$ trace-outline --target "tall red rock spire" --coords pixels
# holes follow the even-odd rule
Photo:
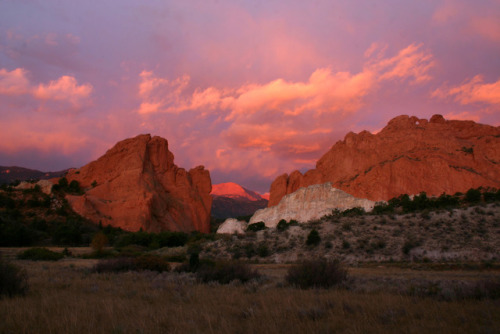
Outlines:
[[[189,232],[194,230],[206,233],[210,231],[210,213],[212,201],[211,193],[211,182],[209,172],[200,166],[187,171],[174,165],[174,156],[168,149],[168,141],[160,137],[152,137],[148,134],[120,141],[103,156],[79,169],[70,171],[67,176],[68,181],[77,180],[85,191],[83,196],[67,196],[68,201],[75,211],[97,223],[101,221],[103,225],[109,225],[131,231],[143,230],[156,232],[165,230]]]

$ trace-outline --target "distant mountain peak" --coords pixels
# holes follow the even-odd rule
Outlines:
[[[212,185],[212,190],[211,195],[215,196],[219,196],[233,198],[243,198],[247,199],[251,201],[256,201],[264,199],[260,194],[251,190],[247,189],[236,183],[232,182],[228,182],[224,183]]]

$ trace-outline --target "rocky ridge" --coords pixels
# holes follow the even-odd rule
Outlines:
[[[75,179],[86,192],[81,196],[68,195],[66,198],[74,210],[81,215],[97,223],[101,222],[104,226],[109,225],[131,231],[141,230],[155,232],[166,230],[187,232],[195,230],[206,233],[210,232],[211,184],[209,172],[200,166],[187,171],[174,165],[174,155],[168,150],[168,141],[158,136],[152,137],[148,134],[120,141],[103,156],[81,168],[69,171],[66,177],[70,182]]]
[[[478,124],[472,121],[445,120],[441,115],[435,115],[429,120],[403,115],[392,119],[377,135],[364,130],[360,134],[348,133],[342,141],[338,141],[316,164],[316,168],[303,174],[297,171],[279,176],[271,185],[269,207],[276,206],[285,195],[293,193],[303,187],[331,182],[333,186],[359,198],[366,198],[374,201],[387,200],[402,194],[417,194],[423,191],[429,195],[452,194],[465,191],[471,188],[486,187],[500,188],[500,127]]]
[[[301,222],[307,222],[311,220],[315,220],[332,213],[335,208],[341,211],[359,206],[369,212],[374,206],[376,202],[365,199],[357,198],[341,190],[332,187],[332,183],[323,183],[325,184],[314,185],[299,189],[293,193],[284,196],[281,200],[278,205],[271,207],[259,210],[250,219],[249,224],[260,222],[264,222],[267,227],[276,227],[279,221],[283,219],[287,221],[294,220]]]

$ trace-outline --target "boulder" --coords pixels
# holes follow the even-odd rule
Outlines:
[[[137,231],[141,229],[145,231],[157,232],[166,230],[187,232],[191,231],[210,232],[211,184],[209,172],[200,166],[187,171],[174,165],[174,156],[168,149],[168,142],[163,138],[147,134],[124,140],[118,143],[98,159],[78,169],[69,171],[67,175],[68,183],[76,179],[85,192],[83,196],[68,195],[67,200],[76,212],[96,223],[101,222],[104,226],[109,225],[131,231]]]
[[[307,172],[303,175],[297,171],[279,176],[271,185],[268,208],[277,205],[284,196],[293,192],[302,187],[329,182],[335,187],[359,198],[366,198],[374,201],[387,200],[402,194],[417,194],[424,191],[430,196],[438,196],[444,193],[453,194],[457,192],[464,192],[471,188],[485,187],[500,188],[500,127],[478,124],[472,121],[445,120],[441,115],[435,115],[429,120],[403,115],[393,119],[377,135],[364,131],[358,134],[348,133],[343,141],[339,141],[316,163],[316,168]]]
[[[247,228],[247,223],[244,221],[240,221],[236,219],[232,218],[228,218],[219,226],[216,233],[219,234],[244,234]]]
[[[285,195],[277,205],[257,211],[250,220],[249,224],[260,222],[264,222],[267,227],[273,228],[277,226],[278,222],[282,219],[289,221],[293,219],[299,222],[306,222],[320,218],[331,213],[336,209],[342,211],[356,207],[360,207],[367,211],[371,211],[377,202],[368,200],[357,198],[341,190],[332,187],[332,183],[326,183],[301,188],[291,194]]]

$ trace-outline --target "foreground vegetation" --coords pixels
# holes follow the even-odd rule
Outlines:
[[[475,332],[493,333],[500,328],[500,306],[498,300],[482,295],[444,299],[437,293],[439,286],[423,282],[421,277],[432,277],[450,284],[460,278],[465,285],[498,276],[498,270],[462,272],[411,271],[397,268],[348,268],[350,279],[342,286],[336,288],[302,290],[286,284],[284,278],[290,266],[277,265],[253,266],[266,277],[242,284],[236,281],[228,285],[199,282],[193,274],[184,272],[129,271],[120,273],[98,273],[91,270],[99,260],[67,259],[56,262],[13,261],[28,272],[29,288],[27,295],[0,299],[0,333],[32,333],[35,328],[37,333],[281,333],[326,333],[335,332],[358,333],[411,333],[434,332],[444,333]],[[427,293],[417,293],[417,282],[427,287]],[[384,284],[384,279],[390,276],[394,280]],[[398,284],[402,290],[387,289]],[[395,285],[396,277],[401,280]]]

